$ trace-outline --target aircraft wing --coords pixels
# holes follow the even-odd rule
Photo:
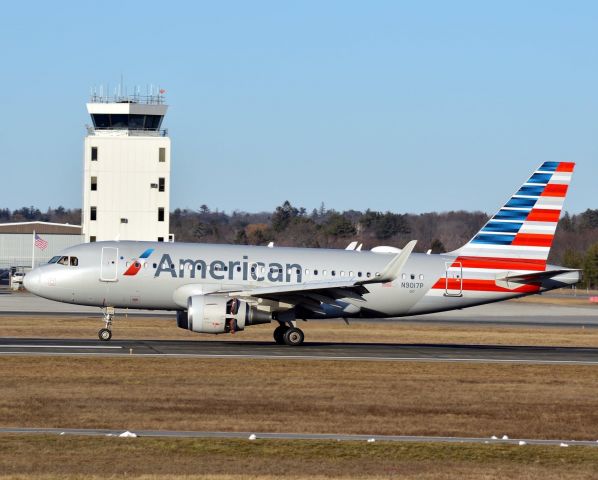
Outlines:
[[[231,291],[231,290],[211,292],[211,294],[226,294],[232,297],[261,298],[297,305],[301,304],[308,308],[318,308],[320,303],[330,303],[339,298],[353,298],[357,300],[363,299],[363,295],[369,292],[366,285],[370,284],[391,282],[399,276],[416,244],[415,240],[408,243],[400,253],[393,257],[380,274],[368,279],[355,278],[343,280],[326,281],[284,285],[272,285],[250,289]]]

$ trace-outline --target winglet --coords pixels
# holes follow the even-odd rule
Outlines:
[[[345,250],[349,250],[351,251],[355,250],[358,244],[358,242],[356,241],[352,241],[345,249]]]
[[[400,274],[413,250],[418,240],[412,240],[389,262],[381,273],[373,278],[359,282],[360,284],[373,283],[384,283],[391,282],[397,278]]]

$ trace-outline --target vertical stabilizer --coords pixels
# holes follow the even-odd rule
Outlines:
[[[479,263],[478,268],[493,268],[492,264],[500,260],[523,262],[530,268],[544,270],[575,164],[570,162],[544,162],[507,202],[468,243],[453,253],[461,257],[468,257],[470,262]]]

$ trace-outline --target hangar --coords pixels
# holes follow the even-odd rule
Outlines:
[[[68,247],[83,243],[84,239],[80,225],[74,225],[36,221],[28,222],[4,223],[0,224],[0,269],[6,269],[15,268],[23,270],[45,263],[58,252]]]

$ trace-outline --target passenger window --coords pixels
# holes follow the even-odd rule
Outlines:
[[[309,269],[305,269],[305,275],[309,275]]]
[[[358,277],[362,277],[362,273],[360,270],[357,274]]]
[[[420,280],[423,280],[424,279],[424,275],[422,274],[420,274],[419,277]]]
[[[318,270],[316,269],[314,269],[314,272],[313,272],[316,277],[318,274]]]
[[[369,272],[367,272],[366,275],[367,278],[370,278],[371,277],[371,273]]]
[[[323,275],[326,276],[327,274],[327,270],[323,270]]]
[[[406,274],[403,273],[402,275],[402,279],[405,280],[406,278]]]
[[[335,276],[336,275],[336,271],[332,270],[331,273],[332,276]]]

